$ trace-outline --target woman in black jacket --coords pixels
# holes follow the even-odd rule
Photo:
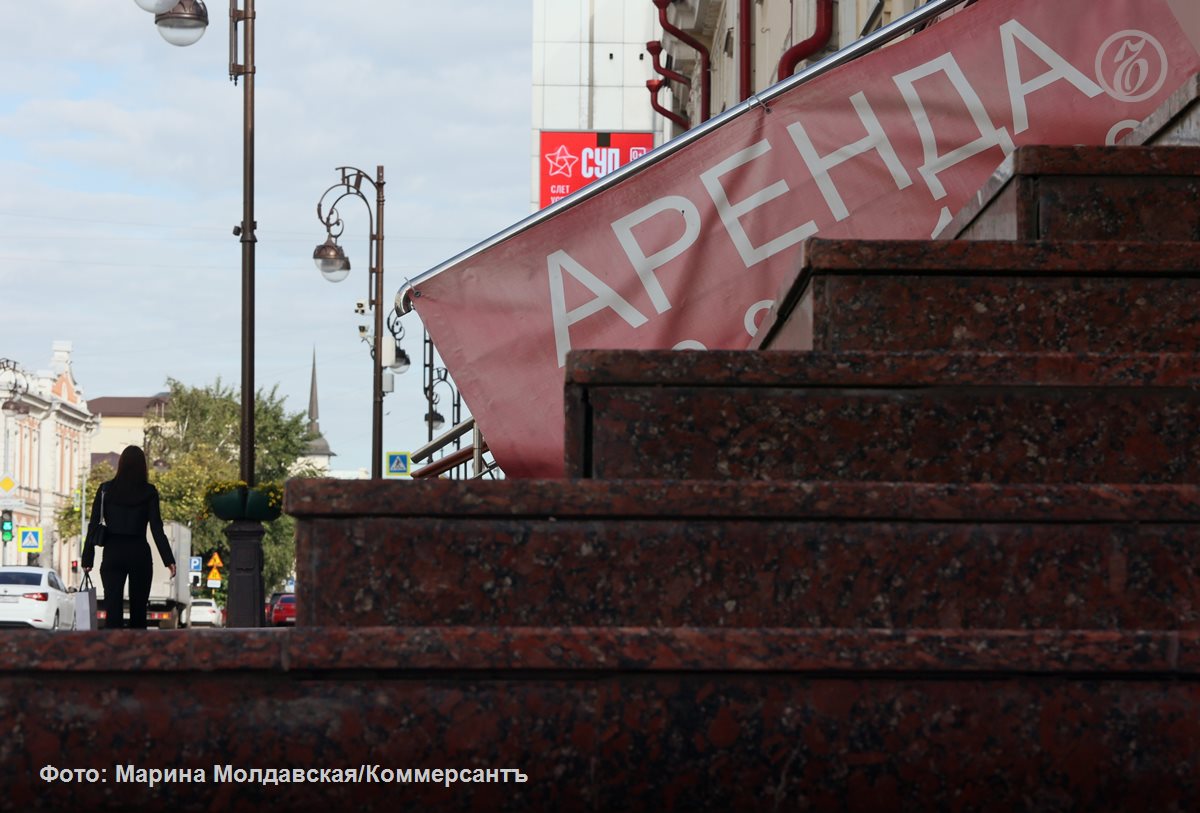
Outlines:
[[[172,578],[176,573],[176,565],[162,523],[159,493],[149,481],[145,454],[140,447],[131,445],[122,450],[115,478],[101,485],[94,499],[89,527],[99,524],[102,500],[104,519],[107,526],[100,574],[104,589],[105,628],[123,627],[123,597],[126,579],[129,579],[129,628],[146,628],[148,601],[153,572],[151,553],[146,537],[148,525],[162,560],[169,567]],[[93,568],[95,548],[85,544],[81,561],[86,573]]]

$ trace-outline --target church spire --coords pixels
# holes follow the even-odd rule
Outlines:
[[[310,390],[308,409],[308,430],[311,437],[306,452],[306,457],[320,468],[328,471],[330,458],[334,455],[319,428],[319,416],[315,346],[313,354]]]
[[[309,423],[308,428],[313,435],[320,436],[318,402],[317,377],[315,345],[313,350],[310,392],[308,410]]]

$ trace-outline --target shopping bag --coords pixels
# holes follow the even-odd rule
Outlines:
[[[97,630],[97,591],[90,578],[90,573],[85,573],[84,578],[74,596],[75,626],[76,630]]]

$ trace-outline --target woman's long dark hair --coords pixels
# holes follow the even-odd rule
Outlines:
[[[148,470],[146,458],[142,449],[134,444],[125,448],[120,456],[116,474],[112,482],[112,488],[116,496],[134,496],[144,492],[148,481]]]

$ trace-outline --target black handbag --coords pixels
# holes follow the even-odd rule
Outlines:
[[[89,525],[88,531],[85,541],[85,546],[90,545],[97,548],[103,547],[105,543],[106,527],[104,516],[104,508],[105,490],[102,485],[100,488],[100,510],[98,523]]]

